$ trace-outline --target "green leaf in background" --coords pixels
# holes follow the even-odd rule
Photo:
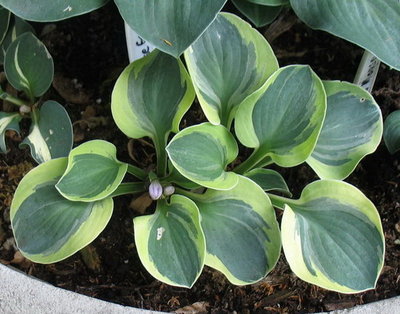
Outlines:
[[[268,197],[259,186],[247,178],[239,176],[239,182],[233,189],[226,191],[207,190],[205,194],[199,196],[194,199],[200,211],[202,227],[205,235],[207,252],[205,264],[220,271],[235,285],[241,285],[250,284],[260,280],[266,276],[269,271],[273,269],[280,255],[281,245],[279,228],[272,205]]]
[[[13,87],[18,90],[23,91],[27,94],[31,100],[42,95],[46,92],[52,83],[54,72],[54,67],[52,58],[44,44],[31,33],[25,33],[16,38],[7,49],[4,62],[4,68],[7,79]]]
[[[249,178],[256,183],[265,191],[277,191],[285,194],[291,197],[292,195],[283,177],[277,172],[273,170],[260,168],[257,168],[245,173],[244,176]]]
[[[171,141],[166,149],[169,157],[175,168],[184,176],[190,180],[206,187],[219,190],[228,190],[234,187],[238,181],[238,175],[232,172],[225,171],[226,166],[236,158],[238,153],[238,146],[232,134],[224,127],[220,125],[216,126],[208,123],[201,124],[186,128],[178,133]]]
[[[382,115],[379,107],[371,95],[361,87],[349,83],[336,81],[326,81],[324,84],[327,95],[327,111],[325,120],[315,148],[311,156],[307,159],[307,163],[314,169],[320,178],[325,179],[336,179],[340,180],[345,178],[352,172],[363,157],[375,151],[381,141],[383,129]]]
[[[289,0],[246,0],[248,1],[252,3],[253,3],[266,6],[279,6],[284,5],[289,3]]]
[[[250,96],[240,105],[236,116],[235,129],[238,138],[242,144],[248,147],[255,148],[253,155],[246,161],[253,166],[262,163],[263,159],[269,159],[281,166],[288,167],[297,165],[305,161],[312,152],[314,148],[323,123],[326,109],[326,95],[321,81],[309,67],[296,65],[282,68],[273,74],[268,80],[264,86]],[[241,172],[246,171],[244,164],[241,168]]]
[[[7,152],[7,148],[5,140],[5,134],[7,130],[11,130],[15,131],[19,133],[20,131],[19,127],[19,123],[22,117],[19,113],[10,113],[0,112],[0,151],[1,153],[5,153]]]
[[[39,163],[42,163],[51,159],[62,157],[67,157],[72,148],[73,140],[72,125],[68,114],[63,106],[54,101],[46,101],[41,107],[39,112],[34,109],[33,114],[33,118],[30,133],[20,145],[22,146],[27,145],[30,147],[32,157]]]
[[[238,10],[244,15],[258,28],[262,27],[269,24],[273,22],[282,10],[282,6],[271,6],[261,5],[250,2],[247,0],[232,0],[233,3]]]
[[[371,52],[384,62],[395,69],[400,70],[400,38],[399,34],[400,24],[400,4],[398,0],[348,0],[344,1],[332,0],[291,0],[290,3],[296,13],[306,24],[315,29],[323,30],[350,41],[362,47]]]
[[[61,0],[29,0],[28,2],[25,0],[0,0],[0,4],[8,9],[18,16],[26,20],[41,22],[57,21],[83,14],[99,8],[106,4],[109,0],[67,0],[69,1]]]
[[[15,193],[11,207],[10,216],[15,239],[18,247],[24,256],[35,262],[47,264],[56,262],[67,258],[93,241],[105,228],[113,212],[113,200],[110,198],[91,203],[73,202],[67,200],[59,194],[54,186],[58,179],[65,171],[67,164],[67,157],[52,160],[40,165],[29,172],[21,181]]]
[[[107,197],[115,191],[122,181],[127,169],[128,165],[118,161],[116,155],[117,151],[115,146],[108,142],[101,140],[93,140],[80,145],[71,151],[68,157],[68,166],[64,174],[56,185],[57,190],[66,198],[72,201],[76,201],[91,202],[103,199]]]
[[[400,150],[400,110],[399,110],[392,112],[386,119],[384,125],[384,130],[383,137],[387,148],[391,154],[393,154]]]
[[[0,64],[3,64],[4,62],[5,55],[6,51],[11,43],[19,36],[24,33],[29,32],[34,33],[34,31],[30,24],[19,18],[13,15],[10,21],[8,30],[6,35],[0,46]]]
[[[278,64],[275,56],[270,46],[263,36],[246,22],[233,14],[221,13],[205,32],[185,53],[185,59],[194,84],[199,101],[208,120],[214,124],[223,124],[229,128],[232,121],[238,105],[248,96],[262,86],[270,75],[278,69]]]
[[[9,26],[11,14],[9,11],[4,8],[0,7],[0,44],[1,44],[5,37],[9,28]]]
[[[305,281],[327,289],[345,293],[355,293],[374,288],[383,265],[384,259],[384,237],[379,215],[373,204],[359,190],[347,183],[340,181],[323,180],[314,182],[305,188],[299,200],[290,200],[285,207],[281,225],[282,235],[282,243],[286,258],[291,268],[298,277]]]
[[[165,52],[175,57],[179,57],[182,53],[187,48],[199,37],[215,18],[217,14],[222,8],[227,0],[170,0],[166,1],[154,0],[114,0],[118,7],[123,18],[130,26],[134,30],[143,38],[151,43],[160,50]]]
[[[164,149],[167,138],[170,131],[179,132],[179,124],[183,116],[193,102],[195,96],[193,87],[189,77],[181,61],[174,58],[162,52],[156,50],[147,56],[134,62],[125,69],[117,81],[112,94],[112,114],[117,125],[126,135],[132,138],[140,138],[146,136],[151,137],[159,149]]]
[[[186,287],[190,288],[198,278],[204,266],[205,252],[205,240],[203,232],[200,225],[200,218],[198,209],[194,202],[183,196],[177,195],[173,195],[168,204],[165,200],[157,202],[157,207],[156,212],[152,215],[138,217],[133,220],[135,241],[141,262],[152,276],[165,283],[176,286]]]

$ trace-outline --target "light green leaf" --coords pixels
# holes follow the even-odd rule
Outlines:
[[[60,104],[54,101],[46,101],[41,107],[39,112],[34,109],[33,114],[33,118],[29,136],[19,145],[23,146],[27,144],[30,148],[32,157],[39,163],[42,163],[51,159],[68,156],[73,144],[73,140],[72,125],[67,112]]]
[[[202,227],[205,235],[207,252],[206,259],[206,264],[222,272],[233,284],[242,285],[253,283],[264,278],[269,271],[273,269],[280,255],[281,243],[279,230],[274,210],[268,197],[259,186],[247,178],[239,176],[239,182],[233,189],[226,191],[207,190],[205,194],[197,196],[194,199],[200,211]]]
[[[400,24],[400,5],[398,0],[348,0],[344,1],[332,0],[291,0],[290,2],[295,12],[306,24],[315,29],[323,30],[350,41],[362,47],[371,52],[385,63],[400,71],[400,38],[399,34]]]
[[[9,11],[4,8],[0,7],[0,44],[1,44],[5,37],[9,28],[9,26],[11,14]]]
[[[152,276],[161,281],[171,285],[190,288],[198,278],[204,266],[205,252],[205,240],[203,232],[201,228],[199,214],[197,206],[188,198],[178,195],[172,195],[169,204],[165,201],[158,201],[156,212],[152,215],[138,217],[133,220],[135,240],[140,259],[147,270]]]
[[[0,4],[8,9],[21,18],[28,20],[40,22],[46,22],[62,20],[89,12],[101,7],[106,4],[109,0],[67,0],[69,1],[61,0],[29,0],[29,3],[25,0],[0,0]]]
[[[273,22],[282,10],[282,6],[270,6],[262,5],[250,2],[247,0],[232,0],[233,3],[238,10],[244,15],[258,28],[262,27]]]
[[[47,49],[40,40],[36,38],[33,34],[29,32],[19,36],[16,40],[11,43],[6,52],[4,63],[4,67],[7,78],[11,85],[18,90],[24,91],[31,99],[41,96],[47,91],[51,84],[53,79],[54,69],[53,60]]]
[[[147,56],[134,62],[123,71],[114,88],[112,96],[112,113],[117,126],[128,136],[132,138],[140,138],[146,136],[151,137],[157,146],[164,146],[159,143],[165,143],[170,131],[179,132],[179,124],[184,114],[188,110],[194,99],[194,90],[189,77],[181,61],[159,51],[156,50]]]
[[[92,202],[98,200],[104,199],[113,193],[118,187],[127,171],[128,165],[117,160],[116,155],[117,151],[115,146],[108,142],[101,140],[93,140],[80,145],[71,151],[68,157],[68,167],[63,175],[56,185],[57,190],[66,198],[72,201]]]
[[[157,48],[175,57],[179,57],[182,53],[187,48],[199,37],[215,18],[217,14],[222,8],[227,0],[170,0],[166,1],[152,0],[115,0],[122,16],[132,29],[136,31],[141,37],[150,42]]]
[[[13,17],[10,20],[9,27],[6,35],[0,46],[0,64],[3,64],[4,62],[5,55],[6,51],[11,43],[19,36],[24,33],[29,32],[34,33],[34,31],[30,24],[19,18],[15,16],[11,16]]]
[[[248,1],[252,3],[253,3],[266,6],[279,6],[284,5],[289,3],[289,0],[246,0]]]
[[[66,169],[67,163],[67,158],[61,158],[52,160],[40,165],[29,172],[20,183],[17,189],[12,202],[10,216],[15,239],[18,247],[23,255],[34,262],[46,264],[62,260],[72,255],[93,241],[105,228],[112,214],[113,208],[113,202],[111,198],[92,203],[74,202],[68,201],[59,194],[54,186],[58,179]]]
[[[229,127],[233,119],[238,105],[249,95],[262,86],[270,75],[278,69],[278,65],[275,55],[264,37],[243,20],[231,14],[221,13],[205,32],[185,53],[185,57],[201,106],[209,121],[214,124],[222,124]]]
[[[306,281],[324,288],[344,293],[355,293],[374,288],[383,265],[384,257],[384,237],[379,215],[373,204],[358,189],[342,181],[323,180],[314,182],[305,188],[299,200],[288,200],[282,219],[282,242],[286,258],[291,268],[297,276]]]
[[[398,110],[393,112],[386,118],[384,126],[384,131],[383,135],[386,146],[390,153],[393,154],[400,150],[400,110]]]
[[[363,157],[375,151],[381,141],[383,129],[382,115],[379,107],[371,95],[361,87],[349,83],[336,81],[326,81],[324,84],[327,95],[327,111],[325,120],[315,148],[311,156],[307,159],[307,163],[314,169],[320,178],[327,179],[344,179],[352,172]]]
[[[292,194],[289,189],[283,177],[277,172],[269,169],[257,168],[245,173],[244,176],[249,178],[256,183],[265,191],[276,191],[292,196]]]
[[[1,153],[5,153],[7,152],[7,148],[5,140],[5,134],[7,130],[11,130],[15,131],[19,133],[20,131],[19,127],[19,123],[22,118],[22,116],[18,113],[10,113],[0,112],[0,151]]]
[[[326,109],[326,95],[321,81],[309,67],[296,65],[282,68],[273,74],[268,80],[264,86],[247,98],[240,106],[236,115],[235,130],[238,137],[242,144],[248,147],[255,148],[255,151],[249,160],[254,165],[259,164],[263,159],[268,158],[279,165],[285,167],[292,167],[305,161],[312,152],[314,148],[323,123]]]
[[[226,166],[235,159],[238,153],[237,143],[231,133],[224,127],[220,125],[216,126],[206,123],[189,127],[180,132],[174,137],[166,148],[169,158],[176,169],[184,176],[190,180],[206,187],[219,190],[228,190],[234,187],[238,181],[238,176],[234,173],[225,171]]]

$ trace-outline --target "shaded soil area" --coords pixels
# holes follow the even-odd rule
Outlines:
[[[206,267],[193,289],[171,287],[154,280],[141,265],[133,241],[132,219],[137,216],[146,202],[146,196],[133,203],[131,197],[120,197],[115,200],[115,211],[110,223],[101,235],[88,248],[60,263],[49,265],[34,264],[23,258],[17,250],[13,241],[9,218],[9,209],[15,188],[25,173],[35,165],[27,150],[17,149],[21,138],[10,131],[6,139],[11,152],[0,156],[0,260],[59,287],[105,300],[136,307],[163,311],[227,313],[285,313],[326,311],[345,308],[395,296],[400,294],[400,154],[391,156],[382,143],[376,153],[366,157],[346,181],[355,185],[370,198],[380,212],[386,239],[386,254],[385,265],[376,289],[355,295],[345,295],[327,291],[301,281],[290,270],[283,255],[275,269],[262,281],[256,284],[242,287],[233,286],[218,272]],[[128,62],[124,39],[123,22],[114,6],[110,4],[102,9],[84,16],[53,24],[34,24],[35,29],[54,57],[56,74],[53,87],[43,98],[57,100],[65,106],[74,124],[75,144],[92,139],[106,139],[118,147],[118,159],[144,167],[150,166],[155,156],[149,140],[130,140],[116,128],[111,116],[110,105],[111,92],[116,79]],[[283,23],[259,30],[274,39],[271,43],[281,65],[294,64],[310,64],[315,72],[323,79],[330,79],[352,81],[363,51],[356,46],[323,32],[313,31],[289,14],[285,18],[287,31],[283,32]],[[373,94],[381,107],[384,117],[394,110],[400,108],[400,74],[382,64]],[[290,169],[280,169],[295,197],[299,196],[302,188],[318,178],[306,164]],[[184,125],[191,125],[205,119],[196,103],[184,119]],[[22,136],[26,135],[29,128],[24,128]]]

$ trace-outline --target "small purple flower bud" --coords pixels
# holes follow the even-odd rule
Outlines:
[[[174,194],[175,190],[174,186],[170,185],[168,187],[167,185],[164,189],[164,194],[165,196],[169,196],[173,194]]]
[[[26,105],[22,105],[19,109],[20,113],[22,114],[26,113],[30,113],[31,112],[31,108],[30,107]]]
[[[157,200],[162,196],[163,190],[162,186],[161,185],[158,180],[153,180],[155,181],[152,181],[149,187],[149,194],[152,200]]]

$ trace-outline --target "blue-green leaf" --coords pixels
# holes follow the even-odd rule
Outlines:
[[[277,172],[273,170],[261,168],[257,168],[245,173],[244,176],[249,178],[256,183],[265,191],[277,191],[286,194],[290,196],[292,195],[283,177]]]
[[[232,0],[233,3],[239,11],[243,14],[258,28],[262,27],[273,22],[282,10],[282,6],[270,6],[253,3],[247,0]]]
[[[7,130],[11,130],[15,131],[19,133],[20,131],[19,127],[19,123],[22,118],[22,116],[18,113],[8,113],[0,112],[0,152],[5,153],[7,152],[7,148],[5,140],[5,134]]]
[[[386,118],[384,126],[384,133],[383,135],[386,146],[391,154],[393,154],[400,150],[400,110],[398,110],[393,112]]]

